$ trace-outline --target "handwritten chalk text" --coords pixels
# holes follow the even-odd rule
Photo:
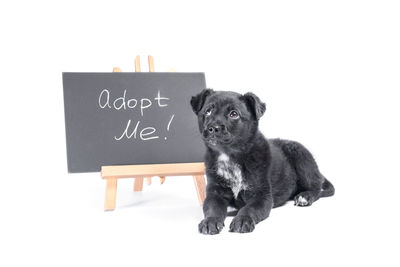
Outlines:
[[[145,115],[144,114],[144,110],[150,108],[153,103],[151,99],[147,98],[136,99],[134,98],[127,98],[126,93],[127,90],[124,90],[123,95],[119,97],[112,100],[110,90],[106,89],[103,89],[100,94],[98,100],[99,107],[103,109],[106,108],[118,110],[135,109],[136,107],[140,109],[141,116]],[[157,96],[153,100],[157,103],[158,107],[166,107],[168,106],[167,102],[169,98],[160,96],[160,91],[158,91]],[[139,103],[139,108],[138,106]]]
[[[118,141],[125,137],[125,138],[129,139],[134,138],[132,139],[137,139],[138,128],[140,124],[140,120],[139,122],[138,120],[134,128],[134,129],[129,132],[131,124],[131,120],[128,120],[126,127],[124,131],[120,137],[116,137],[115,135],[114,139]],[[159,136],[149,136],[156,132],[156,129],[153,127],[146,127],[139,131],[139,138],[144,141],[159,138]]]

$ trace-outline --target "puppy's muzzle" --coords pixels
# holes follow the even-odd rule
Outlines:
[[[209,134],[211,134],[220,135],[222,131],[226,130],[224,125],[211,125],[213,126],[209,126],[207,130],[208,130]]]
[[[210,144],[214,145],[219,141],[226,143],[231,136],[226,127],[224,124],[216,123],[215,123],[207,125],[205,128],[203,132],[203,136]]]
[[[227,130],[225,125],[220,123],[209,123],[205,128],[203,133],[204,137],[215,138],[220,138],[224,136],[225,133],[226,135]]]

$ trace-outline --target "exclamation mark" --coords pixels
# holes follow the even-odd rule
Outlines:
[[[170,119],[168,124],[167,127],[167,131],[169,131],[170,127],[171,124],[174,117],[174,113],[171,117],[171,119]],[[165,140],[167,140],[167,137],[165,137]]]

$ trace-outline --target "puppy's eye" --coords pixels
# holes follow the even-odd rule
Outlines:
[[[238,119],[239,117],[239,113],[235,110],[233,110],[229,113],[229,117],[233,119]]]
[[[212,112],[212,108],[207,108],[204,113],[205,115],[206,116],[210,116]]]

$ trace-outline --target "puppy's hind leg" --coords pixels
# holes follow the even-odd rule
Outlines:
[[[312,191],[311,190],[309,191],[304,191],[297,194],[294,198],[294,205],[297,206],[303,207],[305,206],[309,206],[314,202],[319,199],[320,195],[320,190],[316,190]]]
[[[320,174],[320,176],[323,177],[322,189],[318,187],[320,186],[316,186],[314,190],[304,191],[297,194],[294,198],[294,202],[296,206],[310,206],[310,205],[321,197],[326,197],[333,196],[335,192],[335,188],[333,186],[325,177]]]
[[[323,179],[322,175],[320,175],[315,163],[313,164],[302,166],[297,166],[296,171],[298,176],[298,180],[297,182],[299,190],[298,189],[297,195],[294,196],[294,204],[301,207],[313,205],[311,204],[316,201],[321,197],[321,193],[322,189]]]
[[[315,161],[312,155],[304,146],[297,142],[279,140],[279,143],[282,150],[287,157],[291,165],[294,169],[296,173],[297,177],[297,192],[294,197],[294,202],[296,206],[310,206],[314,202],[318,200],[322,196],[321,192],[323,188],[323,184],[325,179],[321,174]]]

